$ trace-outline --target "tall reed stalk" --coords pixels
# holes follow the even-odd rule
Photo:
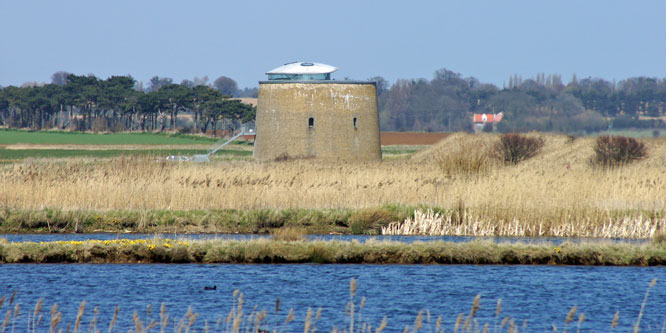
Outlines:
[[[658,278],[654,278],[649,285],[648,289],[646,291],[639,313],[636,323],[635,323],[633,332],[636,333],[639,331],[640,323],[642,317],[649,293],[652,288],[656,283]]]

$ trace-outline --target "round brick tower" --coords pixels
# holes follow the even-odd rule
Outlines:
[[[330,73],[338,69],[331,66],[314,63],[297,63],[284,65],[268,72],[269,80],[259,82],[259,91],[256,120],[256,137],[254,147],[254,158],[261,162],[286,158],[312,158],[332,160],[359,161],[374,161],[381,160],[381,154],[376,86],[375,82],[357,81],[330,81]]]

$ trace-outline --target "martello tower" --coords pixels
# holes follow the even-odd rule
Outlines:
[[[381,160],[376,86],[375,82],[358,81],[336,81],[330,79],[331,74],[338,68],[320,63],[293,62],[267,72],[268,80],[259,82],[259,90],[256,121],[256,137],[254,147],[254,158],[260,161],[267,161],[283,158],[297,158],[310,157],[319,159],[357,161],[372,161]]]

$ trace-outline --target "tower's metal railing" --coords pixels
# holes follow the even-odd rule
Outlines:
[[[194,162],[210,162],[210,156],[214,154],[225,146],[234,141],[242,136],[247,135],[254,135],[255,133],[253,123],[241,124],[239,133],[230,138],[222,143],[216,146],[212,149],[206,154],[198,154],[193,156],[191,160]]]

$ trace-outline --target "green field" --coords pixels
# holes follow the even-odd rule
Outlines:
[[[15,161],[30,158],[70,158],[79,157],[108,158],[125,155],[126,156],[146,156],[159,158],[163,158],[173,155],[177,155],[192,156],[196,154],[206,154],[208,150],[184,149],[114,149],[97,150],[75,149],[4,149],[0,148],[0,162]],[[219,150],[212,156],[217,157],[225,156],[235,158],[242,158],[251,157],[253,152],[250,150]],[[406,158],[417,150],[396,151],[383,148],[382,151],[383,156],[388,159],[395,158]]]
[[[162,149],[128,150],[119,149],[99,150],[77,150],[55,149],[22,149],[18,150],[0,149],[0,161],[6,161],[19,160],[27,158],[59,158],[82,157],[107,158],[124,155],[129,156],[147,156],[159,158],[164,158],[171,155],[180,155],[191,156],[197,154],[206,154],[208,150],[180,149]],[[234,150],[219,150],[214,156],[222,156],[245,157],[252,155],[252,151]]]
[[[385,159],[394,159],[407,158],[413,154],[428,147],[430,147],[426,145],[397,145],[393,146],[381,146],[382,156]]]
[[[158,133],[124,133],[102,134],[73,132],[51,131],[38,131],[8,130],[4,129],[0,131],[0,144],[63,144],[86,145],[179,145],[206,144],[211,144],[216,142],[220,139],[189,135]]]

